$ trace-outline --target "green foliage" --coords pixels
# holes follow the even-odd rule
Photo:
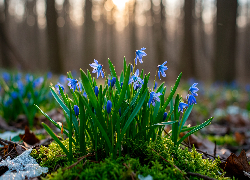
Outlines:
[[[206,136],[207,139],[213,142],[215,142],[216,140],[216,144],[219,145],[225,145],[238,146],[238,144],[235,139],[233,135],[227,135],[227,134],[223,136],[214,136],[210,135]]]
[[[49,93],[48,83],[47,76],[43,76],[41,77],[35,76],[28,74],[25,75],[26,77],[20,73],[10,73],[4,72],[0,79],[0,86],[4,90],[0,91],[0,115],[8,122],[16,120],[18,115],[25,114],[28,120],[30,127],[34,126],[34,118],[38,110],[34,107],[34,103],[38,105],[45,111],[51,110],[56,105],[52,99]]]
[[[148,143],[143,141],[138,144],[131,140],[127,139],[125,147],[126,155],[114,159],[110,156],[99,162],[95,162],[90,159],[84,159],[77,165],[75,167],[64,170],[67,167],[66,158],[61,159],[61,167],[57,171],[47,175],[46,179],[54,179],[52,180],[62,179],[131,179],[131,175],[135,174],[135,179],[138,179],[138,175],[141,175],[145,177],[148,175],[152,176],[154,180],[157,179],[185,179],[186,173],[191,172],[197,173],[221,180],[230,178],[225,178],[223,173],[220,173],[220,169],[219,166],[220,162],[219,158],[214,161],[207,159],[202,159],[202,155],[197,152],[194,147],[190,152],[187,148],[184,149],[180,148],[176,149],[173,142],[168,138],[158,138],[156,141]],[[58,149],[59,147],[55,142],[47,148],[43,147],[42,148],[37,155],[33,149],[32,156],[37,158],[35,159],[40,159],[40,165],[50,165],[50,169],[53,169],[58,161],[53,158],[63,158],[57,155],[63,153]],[[190,175],[189,179],[194,180],[199,178]],[[176,165],[180,170],[177,169],[173,166]],[[59,150],[59,152],[52,152]]]
[[[48,147],[42,146],[40,147],[38,151],[34,149],[31,153],[30,155],[34,158],[36,159],[36,161],[41,165],[39,166],[48,167],[50,172],[52,172],[55,168],[57,166],[64,166],[68,164],[68,159],[65,153],[57,142],[52,142]],[[79,150],[79,148],[80,147],[72,145],[72,149],[75,153],[74,154],[74,158],[76,158],[80,156],[79,152],[78,155],[77,153]],[[67,151],[69,148],[68,143],[69,145],[69,139],[65,139],[67,140],[62,140],[61,143],[66,147]]]

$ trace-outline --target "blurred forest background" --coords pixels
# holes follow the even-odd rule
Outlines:
[[[70,70],[91,69],[89,65],[95,59],[104,65],[104,69],[108,71],[108,57],[113,63],[119,73],[122,68],[124,55],[128,62],[132,63],[135,56],[135,50],[146,46],[147,56],[143,58],[144,63],[138,65],[139,68],[151,73],[151,78],[155,73],[156,66],[166,61],[168,68],[166,80],[174,80],[181,70],[185,79],[192,78],[207,81],[229,81],[249,82],[250,72],[250,0],[0,0],[0,64],[2,68],[10,69],[15,68],[26,71],[41,72],[51,71],[58,74],[65,73]]]

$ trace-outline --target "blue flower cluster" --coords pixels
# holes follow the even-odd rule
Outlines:
[[[198,96],[198,94],[196,93],[199,89],[195,86],[199,83],[194,83],[189,89],[189,93],[186,98],[187,100],[188,98],[188,102],[187,104],[182,102],[180,103],[179,104],[179,108],[178,110],[182,112],[183,112],[183,109],[193,104],[197,104],[195,96]]]

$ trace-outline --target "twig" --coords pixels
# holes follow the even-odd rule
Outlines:
[[[0,144],[5,145],[9,144],[16,145],[20,146],[26,150],[27,150],[27,148],[17,143],[11,141],[5,140],[1,138],[0,139]],[[8,144],[3,144],[6,143]]]
[[[191,172],[187,172],[187,175],[199,177],[204,179],[205,180],[216,180],[216,179],[203,175],[196,173]]]
[[[135,180],[136,176],[136,174],[132,171],[130,175],[131,175],[132,180]],[[124,166],[128,169],[130,168],[125,164],[127,163],[123,163]]]
[[[71,165],[65,168],[64,169],[64,170],[69,169],[77,165],[78,164],[84,159],[90,156],[94,156],[90,154],[88,155],[86,155],[80,158],[78,161]],[[86,160],[83,165],[84,166],[86,164],[87,160]]]
[[[151,148],[154,152],[156,152],[158,156],[162,158],[163,160],[172,165],[178,170],[179,170],[181,174],[183,174],[184,177],[189,180],[189,178],[185,176],[183,172],[174,164],[170,163],[169,161],[164,158],[158,153],[153,149]]]

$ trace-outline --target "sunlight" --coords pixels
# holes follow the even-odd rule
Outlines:
[[[125,8],[125,4],[130,0],[113,0],[114,6],[115,4],[117,8],[120,9],[120,10]]]

